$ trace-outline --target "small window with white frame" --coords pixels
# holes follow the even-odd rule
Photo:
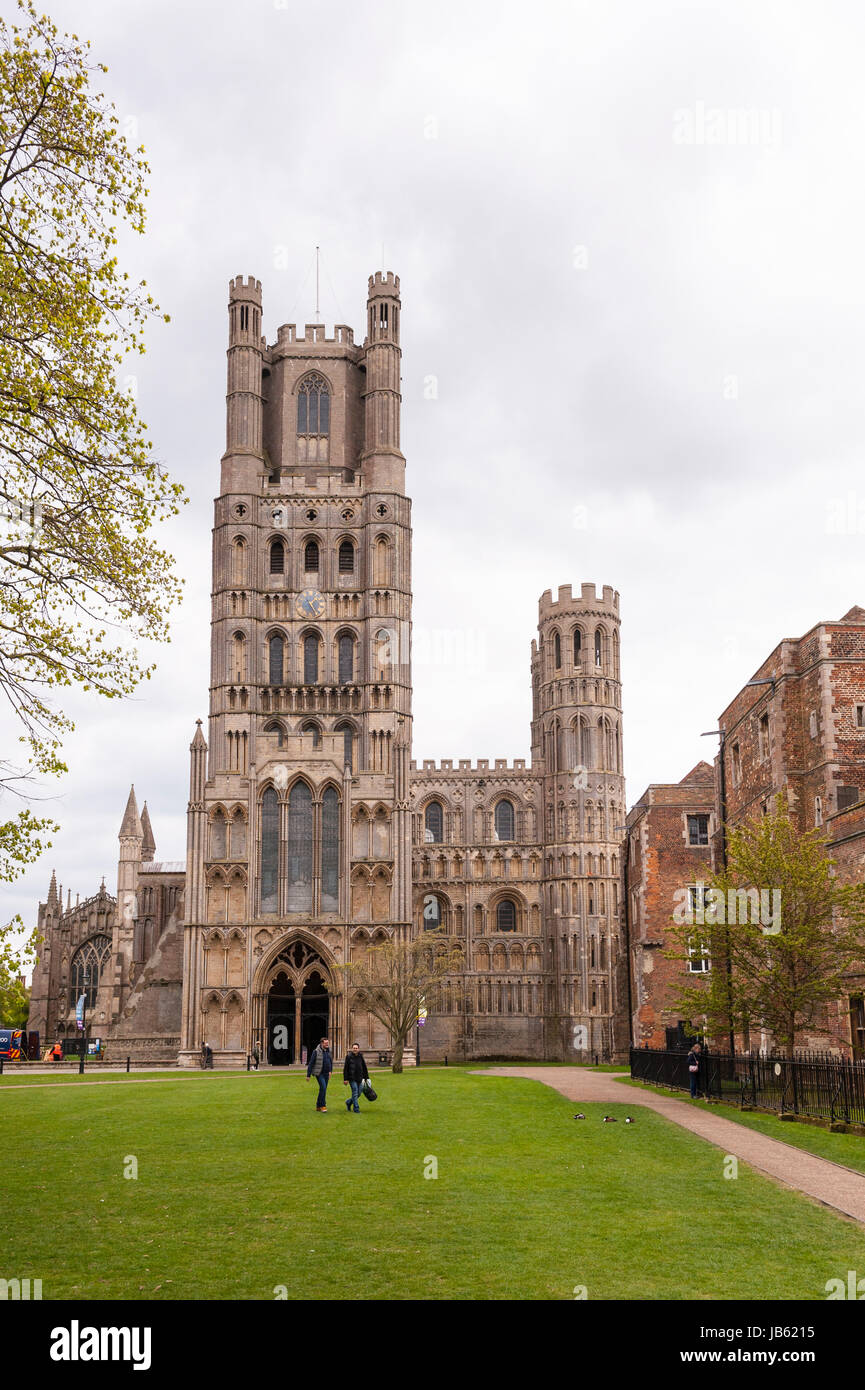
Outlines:
[[[688,944],[688,973],[708,973],[711,969],[711,960],[709,956],[707,943],[694,936]]]
[[[689,846],[709,846],[709,818],[708,814],[687,815],[688,841]]]
[[[700,883],[688,886],[688,922],[702,921],[707,905],[706,897],[708,890],[706,885]]]
[[[817,737],[817,716],[816,711],[811,711],[809,717],[809,733],[811,738],[813,739]]]

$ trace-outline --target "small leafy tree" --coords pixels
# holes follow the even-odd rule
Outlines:
[[[790,1057],[804,1031],[835,1036],[826,1019],[826,1008],[844,995],[850,971],[861,970],[865,956],[865,884],[846,885],[838,879],[821,830],[801,834],[792,821],[786,801],[780,797],[769,814],[728,829],[727,871],[707,875],[702,903],[693,911],[675,913],[672,934],[678,946],[665,954],[683,962],[709,958],[711,970],[690,975],[675,1004],[687,1017],[706,1016],[709,1033],[717,1036],[729,1027],[742,1032],[755,1025],[771,1030],[776,1046]]]
[[[424,1003],[447,976],[460,973],[464,967],[464,951],[444,930],[428,931],[413,940],[397,936],[381,945],[369,948],[364,959],[343,965],[349,988],[350,1008],[364,1008],[382,1023],[391,1037],[393,1048],[392,1072],[398,1073],[403,1071],[403,1055],[410,1031],[416,1023]]]
[[[135,285],[117,263],[117,223],[123,221],[139,234],[144,231],[147,165],[141,148],[131,147],[112,107],[92,85],[93,75],[106,69],[90,60],[86,42],[62,33],[27,0],[17,0],[25,27],[0,19],[0,688],[20,727],[27,761],[0,755],[0,791],[17,791],[35,775],[62,773],[61,738],[73,725],[53,699],[59,689],[75,685],[113,699],[127,695],[153,668],[142,666],[129,639],[167,640],[167,612],[180,593],[171,556],[152,542],[151,526],[178,511],[184,494],[156,462],[135,404],[135,376],[120,376],[127,356],[143,352],[144,322],[161,313],[143,283]],[[56,824],[24,811],[0,827],[0,876],[8,878],[38,855]]]
[[[29,1010],[30,991],[21,978],[25,970],[35,963],[36,951],[41,939],[35,929],[22,944],[19,936],[20,918],[4,926],[0,926],[0,1025],[9,1028],[22,1028],[26,1026]]]

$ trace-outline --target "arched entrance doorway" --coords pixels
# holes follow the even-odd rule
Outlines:
[[[258,1022],[253,1031],[253,1040],[271,1065],[289,1065],[305,1062],[311,1049],[334,1029],[339,1031],[332,992],[330,970],[318,950],[307,940],[300,938],[285,946],[267,967],[255,1000]],[[330,1038],[335,1052],[336,1039]]]
[[[270,987],[267,1004],[267,1060],[270,1065],[289,1065],[295,1060],[296,998],[294,987],[286,971],[280,970]]]
[[[328,1036],[329,1014],[329,1006],[330,1002],[325,983],[318,971],[314,971],[306,980],[301,997],[301,1040],[307,1059],[311,1049],[317,1046],[321,1039]]]

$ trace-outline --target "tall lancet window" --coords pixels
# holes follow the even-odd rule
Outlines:
[[[349,635],[344,635],[339,638],[338,647],[338,678],[340,684],[352,683],[354,676],[354,638]]]
[[[268,646],[269,658],[269,684],[273,686],[281,686],[283,681],[284,659],[284,641],[281,635],[272,635],[269,640]]]
[[[328,458],[328,438],[330,426],[330,397],[327,382],[319,373],[310,373],[299,385],[297,395],[297,436],[298,462],[326,462]]]
[[[337,912],[339,908],[339,847],[340,805],[338,793],[330,786],[324,793],[322,804],[321,842],[322,846],[321,893],[321,912]]]
[[[297,782],[291,792],[289,799],[287,868],[287,911],[292,912],[312,912],[313,883],[312,878],[313,866],[312,798],[309,786],[304,782]]]
[[[276,913],[278,909],[278,876],[280,807],[277,792],[272,788],[268,788],[263,794],[261,802],[261,867],[260,890],[260,909],[262,913]]]
[[[309,634],[304,638],[303,649],[304,673],[304,684],[316,684],[319,679],[319,640],[316,634]]]

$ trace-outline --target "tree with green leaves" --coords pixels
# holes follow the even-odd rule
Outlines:
[[[724,1036],[729,1026],[746,1036],[752,1026],[768,1029],[778,1050],[790,1057],[806,1032],[836,1039],[828,1011],[848,990],[850,973],[861,972],[865,958],[865,884],[843,884],[837,877],[821,830],[801,834],[791,819],[786,801],[779,797],[769,813],[728,829],[727,870],[706,875],[705,883],[677,906],[672,933],[677,946],[665,954],[691,966],[674,1006],[692,1020],[704,1016],[709,1036]]]
[[[157,462],[138,410],[128,361],[144,351],[143,330],[151,316],[164,317],[143,282],[134,283],[118,263],[118,223],[144,233],[147,166],[142,147],[132,148],[111,105],[93,84],[105,67],[90,60],[89,44],[59,30],[27,0],[17,0],[22,24],[0,20],[0,687],[19,727],[22,753],[0,757],[0,793],[23,795],[33,777],[63,773],[62,740],[73,724],[54,699],[60,689],[73,686],[111,698],[125,697],[154,668],[141,664],[133,643],[138,639],[168,641],[167,613],[181,592],[171,556],[153,541],[152,526],[178,512],[184,493]],[[40,853],[57,824],[24,810],[0,826],[0,879],[11,880]]]
[[[0,928],[0,1026],[11,1028],[25,1028],[28,1019],[30,990],[23,981],[24,972],[35,964],[37,948],[41,940],[35,928],[22,944],[18,933],[18,919]]]
[[[363,959],[341,966],[347,977],[350,1009],[366,1010],[382,1023],[390,1036],[393,1048],[392,1071],[399,1074],[403,1069],[403,1056],[410,1032],[417,1022],[425,1003],[434,1002],[436,991],[447,977],[460,975],[464,967],[463,947],[442,930],[429,931],[412,940],[396,936],[381,945],[370,947]]]

